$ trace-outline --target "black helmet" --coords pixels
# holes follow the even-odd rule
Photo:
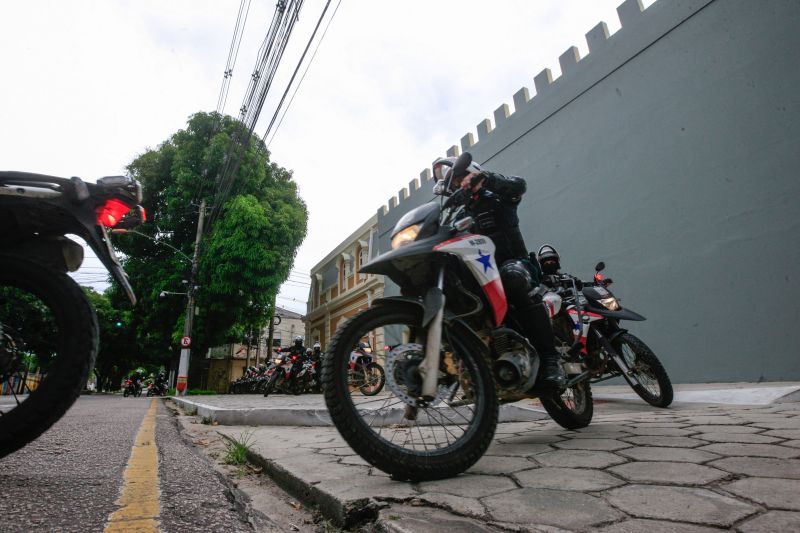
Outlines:
[[[537,254],[537,258],[544,274],[549,275],[555,275],[560,269],[560,257],[558,253],[552,245],[546,244],[541,246]]]

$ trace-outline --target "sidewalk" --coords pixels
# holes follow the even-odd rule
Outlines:
[[[547,419],[500,423],[494,442],[484,457],[466,473],[453,479],[421,483],[396,482],[367,464],[347,446],[333,427],[262,426],[217,426],[218,432],[231,439],[248,433],[254,441],[249,458],[286,489],[306,501],[318,505],[327,516],[348,527],[370,521],[375,530],[402,532],[511,530],[522,531],[701,532],[732,528],[742,531],[800,531],[800,407],[789,390],[782,403],[767,405],[715,405],[680,403],[669,409],[655,409],[641,402],[599,400],[592,425],[580,431],[567,431]],[[266,399],[314,407],[314,397],[275,397]],[[214,403],[233,402],[227,398],[215,398]],[[725,390],[709,386],[706,390]]]

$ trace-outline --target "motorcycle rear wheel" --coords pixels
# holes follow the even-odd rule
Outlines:
[[[662,364],[653,352],[643,341],[631,334],[625,333],[614,340],[614,347],[635,374],[640,384],[635,386],[628,374],[623,373],[623,376],[636,393],[645,401],[651,405],[663,408],[667,407],[673,402],[673,390],[671,382]]]
[[[0,457],[12,453],[35,439],[52,426],[73,404],[86,384],[87,378],[96,358],[98,346],[98,325],[95,312],[80,286],[67,275],[30,260],[16,257],[0,256],[0,308],[15,308],[15,301],[21,293],[33,295],[48,309],[53,321],[52,326],[57,343],[57,349],[45,377],[35,390],[28,390],[28,397],[22,400],[15,394],[15,401],[10,410],[4,410],[0,416]],[[15,377],[14,370],[7,370],[0,378],[6,381]],[[11,324],[16,318],[12,316],[0,316],[0,323]],[[6,349],[4,340],[0,345],[0,352]],[[42,331],[31,334],[41,335]]]
[[[587,427],[591,422],[593,415],[593,402],[590,384],[586,381],[582,381],[562,391],[560,395],[540,395],[540,401],[547,412],[555,422],[566,429],[572,430]]]
[[[396,391],[389,387],[387,393],[373,400],[356,399],[348,379],[348,365],[352,348],[362,338],[375,332],[400,331],[407,337],[409,332],[421,330],[422,311],[416,308],[384,305],[370,308],[356,315],[338,330],[324,359],[321,378],[324,397],[332,420],[341,435],[356,452],[369,463],[399,480],[425,481],[452,477],[466,470],[480,459],[492,440],[498,419],[499,406],[492,375],[483,358],[483,345],[466,335],[445,332],[442,339],[445,358],[442,362],[437,400],[426,405],[414,407],[396,393],[411,395],[412,382],[403,382]],[[404,363],[399,357],[386,372],[397,372],[396,382],[415,373],[407,355]]]

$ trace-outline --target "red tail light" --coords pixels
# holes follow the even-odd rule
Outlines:
[[[296,361],[297,360],[297,356],[292,356],[292,361]]]
[[[390,351],[391,347],[387,345],[388,346],[384,346],[384,351]]]
[[[97,215],[97,223],[106,227],[114,227],[122,218],[126,214],[130,211],[130,207],[123,202],[113,198],[106,201],[102,206],[98,207],[96,211]]]
[[[603,275],[599,272],[597,272],[594,276],[595,281],[602,281],[603,279]]]

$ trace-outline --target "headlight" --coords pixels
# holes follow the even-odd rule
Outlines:
[[[392,239],[390,248],[395,249],[413,242],[416,238],[419,232],[421,225],[419,224],[414,224],[398,232]]]
[[[620,309],[620,306],[617,299],[614,297],[609,297],[598,300],[600,304],[601,304],[609,310],[616,311]]]

